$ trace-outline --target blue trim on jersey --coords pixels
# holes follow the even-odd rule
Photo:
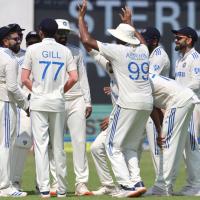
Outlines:
[[[21,116],[21,112],[20,114],[21,110],[21,109],[17,107],[17,138],[20,134],[20,130],[21,118],[20,120]]]
[[[154,141],[154,153],[155,155],[159,155],[159,148],[157,144],[157,136],[158,136],[155,125],[154,124],[153,122],[153,127]]]
[[[194,124],[193,115],[192,115],[189,126],[189,130],[187,131],[189,131],[190,139],[191,150],[194,151],[196,149],[196,145],[197,139],[195,133]]]
[[[112,155],[113,142],[116,129],[118,120],[120,114],[121,106],[120,108],[117,104],[117,106],[114,116],[112,123],[112,126],[110,131],[109,142],[108,144],[109,148],[109,154]]]
[[[195,52],[190,55],[192,55],[194,59],[198,59],[199,58],[199,54],[196,52]]]
[[[156,56],[161,55],[161,49],[159,48],[155,50],[155,55],[158,55]]]
[[[9,148],[10,144],[10,119],[9,106],[9,102],[5,102],[4,110],[4,114],[5,130],[5,148]]]
[[[168,130],[165,142],[165,148],[169,148],[169,144],[173,133],[174,123],[175,118],[176,108],[172,108],[170,114],[169,118],[168,119]]]
[[[21,65],[23,64],[23,60],[19,60],[18,63],[18,65],[22,66]]]

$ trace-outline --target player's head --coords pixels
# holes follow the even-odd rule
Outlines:
[[[16,53],[18,52],[20,48],[21,40],[15,28],[16,27],[5,26],[0,28],[0,42],[2,47],[3,45],[3,47],[11,49],[12,51]]]
[[[57,42],[61,44],[66,45],[68,38],[68,34],[70,33],[75,34],[75,31],[71,29],[69,21],[68,21],[64,19],[56,19],[55,21],[57,22],[58,26],[58,32],[57,30],[55,38]]]
[[[7,26],[14,27],[15,28],[18,34],[21,39],[22,42],[23,38],[23,32],[25,29],[20,27],[20,25],[15,23],[11,24],[10,24]]]
[[[39,34],[41,38],[41,39],[46,38],[55,38],[55,35],[58,29],[58,26],[55,20],[51,18],[45,18],[47,19],[43,19],[40,24],[39,27]]]
[[[179,30],[172,30],[172,34],[173,32],[175,36],[175,45],[176,43],[175,49],[176,51],[180,51],[184,52],[187,48],[192,48],[197,40],[198,40],[198,36],[196,31],[193,28],[189,27],[185,27]]]
[[[25,40],[26,38],[26,45],[27,47],[33,44],[41,42],[41,40],[39,35],[36,31],[32,31],[27,34]]]
[[[145,40],[147,44],[149,50],[151,51],[158,46],[160,39],[161,36],[159,30],[157,28],[153,27],[148,27],[144,29],[141,33]]]
[[[120,23],[116,29],[108,29],[107,31],[113,36],[117,39],[117,43],[122,44],[126,43],[128,44],[135,45],[139,45],[140,43],[140,42],[134,35],[135,29],[131,26],[127,24],[121,23],[121,25]]]

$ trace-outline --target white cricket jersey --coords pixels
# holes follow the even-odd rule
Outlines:
[[[153,100],[151,87],[148,76],[149,76],[149,63],[148,59],[149,55],[147,47],[143,44],[135,47],[115,44],[102,43],[98,41],[98,45],[100,52],[106,59],[110,61],[112,67],[119,87],[119,96],[117,102],[117,104],[123,108],[141,110],[152,110]]]
[[[194,103],[199,103],[199,101],[197,97],[192,90],[186,87],[184,87],[179,84],[174,80],[166,77],[155,74],[149,74],[150,81],[152,85],[152,93],[154,100],[154,106],[159,108],[166,109],[170,107],[173,108],[179,107],[183,107],[189,98],[194,97]]]
[[[75,63],[77,67],[78,76],[78,80],[75,84],[70,90],[65,93],[65,99],[68,100],[72,100],[79,96],[83,96],[86,104],[86,106],[91,106],[91,98],[90,91],[87,74],[86,67],[83,60],[83,56],[81,50],[78,48],[74,46],[67,44],[67,47],[70,49],[74,59]],[[68,75],[67,76],[68,78]]]
[[[200,54],[193,48],[182,57],[176,61],[175,76],[175,80],[180,84],[186,87],[188,87],[192,89],[200,99]]]
[[[27,109],[27,101],[26,103],[22,94],[19,89],[17,82],[17,74],[18,68],[17,61],[13,53],[10,49],[4,48],[0,48],[0,101],[9,101],[7,102],[17,103],[19,107],[24,108],[22,109]]]
[[[166,77],[169,77],[170,69],[170,61],[168,56],[164,49],[160,46],[159,46],[155,48],[150,55],[149,60],[149,73],[159,74]]]
[[[105,70],[108,74],[110,78],[111,95],[111,98],[113,106],[116,104],[118,97],[118,85],[115,77],[113,72],[110,71],[113,70],[108,60],[106,60],[106,58],[102,56],[99,52],[93,49],[89,52],[88,52],[91,57],[96,61],[99,66],[103,68],[103,70]]]
[[[64,87],[66,80],[66,73],[73,70],[76,70],[76,66],[74,62],[73,57],[70,50],[66,47],[58,43],[52,38],[45,38],[39,43],[34,44],[28,47],[25,56],[24,61],[23,68],[31,71],[32,73],[33,79],[32,94],[30,102],[30,109],[33,110],[52,112],[62,112],[65,110]]]

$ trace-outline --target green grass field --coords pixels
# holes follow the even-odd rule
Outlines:
[[[24,198],[19,198],[21,199],[25,199],[29,200],[41,198],[37,194],[36,196],[34,192],[35,186],[35,166],[33,157],[32,153],[30,153],[27,160],[23,180],[23,184],[22,186],[24,190],[28,192],[28,196]],[[113,197],[105,196],[96,196],[80,197],[76,197],[74,194],[74,178],[75,180],[73,169],[72,157],[72,153],[71,152],[67,152],[67,156],[68,176],[67,180],[68,182],[68,195],[65,199],[69,199],[74,200],[82,198],[85,200],[93,199],[98,200],[103,200],[114,199]],[[141,165],[141,175],[143,178],[144,182],[147,187],[149,187],[153,184],[154,180],[154,173],[152,164],[149,151],[145,151],[142,156]],[[100,185],[98,177],[96,173],[95,167],[92,159],[90,153],[88,153],[90,172],[89,182],[88,186],[90,190],[94,190],[98,188]],[[176,182],[175,189],[175,191],[179,190],[185,183],[185,173],[184,164],[182,163],[178,178]],[[178,200],[185,199],[196,199],[199,197],[180,197],[176,196],[170,197],[158,197],[152,196],[154,197],[138,197],[141,199],[151,200],[156,199],[162,200],[169,199],[174,199],[172,200],[180,199]],[[56,197],[52,197],[51,199],[57,199]],[[4,198],[7,199],[14,199],[12,198]]]

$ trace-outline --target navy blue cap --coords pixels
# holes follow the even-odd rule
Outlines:
[[[15,28],[17,32],[21,32],[25,30],[26,29],[21,28],[19,24],[13,23],[14,24],[10,24],[7,26]]]
[[[39,34],[35,31],[31,31],[26,35],[26,39],[25,37],[26,41],[30,39],[31,38],[40,38]]]
[[[141,33],[145,40],[158,39],[159,41],[161,36],[159,30],[157,28],[153,27],[148,27],[141,32]]]
[[[197,33],[193,28],[189,27],[185,27],[179,30],[171,30],[172,32],[173,33],[177,35],[178,34],[180,34],[186,36],[190,38],[192,38],[192,39],[195,43],[198,39],[198,37]]]
[[[58,25],[54,19],[50,18],[45,18],[47,19],[43,19],[40,24],[39,27],[40,30],[46,33],[54,34],[56,33],[58,29]]]
[[[0,41],[1,41],[11,33],[16,32],[16,29],[13,27],[8,26],[4,26],[0,28]]]

